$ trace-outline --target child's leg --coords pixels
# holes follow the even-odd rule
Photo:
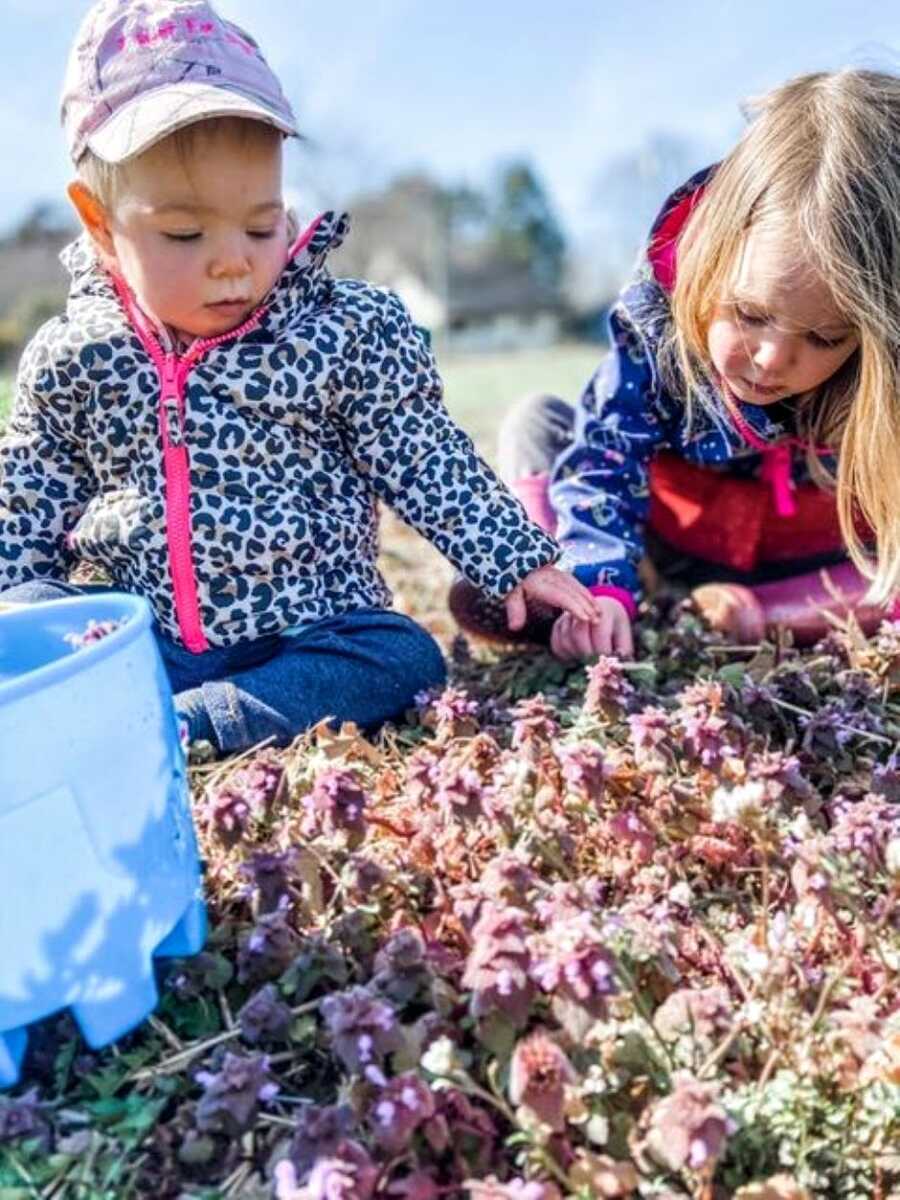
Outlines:
[[[565,401],[552,395],[536,394],[524,398],[515,403],[504,418],[499,429],[497,455],[499,474],[522,504],[531,520],[551,535],[555,534],[557,519],[548,496],[550,471],[556,458],[571,443],[574,424],[574,409]],[[553,613],[530,614],[526,627],[514,634],[509,631],[504,603],[482,592],[462,576],[452,584],[448,598],[450,611],[461,628],[478,636],[507,642],[546,643],[549,638]]]
[[[827,613],[843,619],[851,612],[865,634],[872,634],[887,616],[886,609],[863,602],[870,583],[850,561],[766,582],[745,584],[722,582],[704,584],[694,589],[692,596],[699,610],[712,626],[743,644],[751,644],[780,627],[790,629],[798,646],[809,646],[824,637],[833,627]]]
[[[63,582],[40,579],[34,579],[0,591],[0,604],[29,604],[68,598],[81,595],[92,589]]]
[[[271,658],[223,677],[211,677],[199,684],[177,686],[186,677],[170,654],[167,663],[176,692],[176,706],[188,722],[191,738],[206,737],[227,753],[241,751],[269,738],[282,745],[325,718],[354,722],[362,728],[372,728],[400,715],[413,704],[415,694],[444,683],[447,674],[440,650],[432,637],[407,616],[386,610],[363,610],[319,621],[294,637],[281,637]]]
[[[556,531],[556,517],[548,498],[549,473],[556,459],[571,443],[574,424],[574,409],[565,401],[552,395],[538,394],[526,397],[515,403],[504,418],[499,429],[497,455],[499,473],[523,505],[530,518],[552,535]]]
[[[516,401],[503,418],[498,433],[497,457],[499,474],[510,486],[522,477],[549,472],[557,456],[569,446],[572,440],[574,424],[574,409],[568,402],[550,394],[533,394]]]

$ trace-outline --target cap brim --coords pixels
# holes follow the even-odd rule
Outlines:
[[[296,126],[282,114],[233,91],[204,84],[182,83],[172,84],[141,95],[123,106],[103,125],[91,134],[87,142],[88,148],[101,159],[110,163],[120,163],[141,153],[177,130],[204,119],[233,116],[259,120],[272,126],[287,136],[300,136]]]

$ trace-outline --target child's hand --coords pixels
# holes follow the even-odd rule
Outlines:
[[[535,570],[525,577],[505,598],[507,620],[510,630],[522,629],[528,616],[526,600],[540,606],[565,610],[564,615],[570,615],[582,622],[589,624],[597,620],[594,598],[590,593],[573,575],[549,565]]]
[[[564,613],[558,617],[553,626],[550,647],[554,656],[562,661],[585,660],[602,655],[615,654],[629,659],[633,652],[633,643],[630,618],[624,606],[617,600],[607,595],[591,598],[595,609],[594,619],[589,623],[575,618],[569,613]]]

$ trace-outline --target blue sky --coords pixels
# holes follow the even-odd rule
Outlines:
[[[337,4],[290,0],[220,0],[219,11],[249,28],[261,43],[317,148],[313,157],[293,158],[292,177],[307,184],[311,203],[345,204],[349,193],[401,169],[422,167],[443,178],[480,182],[497,160],[523,154],[534,159],[571,233],[587,231],[598,204],[597,178],[608,159],[634,150],[656,131],[672,132],[695,142],[700,163],[725,151],[740,128],[739,101],[796,73],[848,64],[900,68],[900,6],[879,0],[628,0],[617,4],[593,0],[347,0]],[[87,0],[2,0],[5,34],[0,50],[0,162],[0,228],[7,228],[37,198],[60,198],[68,175],[55,104],[69,41]]]

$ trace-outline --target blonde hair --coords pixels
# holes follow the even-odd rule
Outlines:
[[[145,153],[155,151],[161,146],[171,147],[183,162],[188,162],[201,140],[210,140],[220,137],[232,138],[239,148],[252,144],[266,144],[283,140],[283,133],[263,121],[249,118],[225,116],[204,119],[178,129],[151,147]],[[77,164],[77,172],[80,180],[108,210],[113,208],[128,177],[129,166],[141,155],[121,163],[108,163],[87,150]]]
[[[727,295],[750,228],[775,222],[793,238],[798,251],[826,286],[836,306],[858,337],[858,347],[845,364],[814,392],[798,399],[798,426],[807,442],[810,468],[817,483],[834,485],[843,537],[852,560],[872,581],[868,599],[885,604],[900,588],[900,77],[868,70],[849,69],[794,78],[748,106],[750,122],[737,146],[719,165],[678,242],[678,274],[672,298],[672,314],[663,347],[662,368],[667,380],[687,396],[689,421],[695,394],[702,404],[715,377],[706,342],[716,304]],[[814,450],[825,443],[839,452],[837,480],[828,478]],[[855,526],[860,515],[875,534],[875,562],[871,560]]]

